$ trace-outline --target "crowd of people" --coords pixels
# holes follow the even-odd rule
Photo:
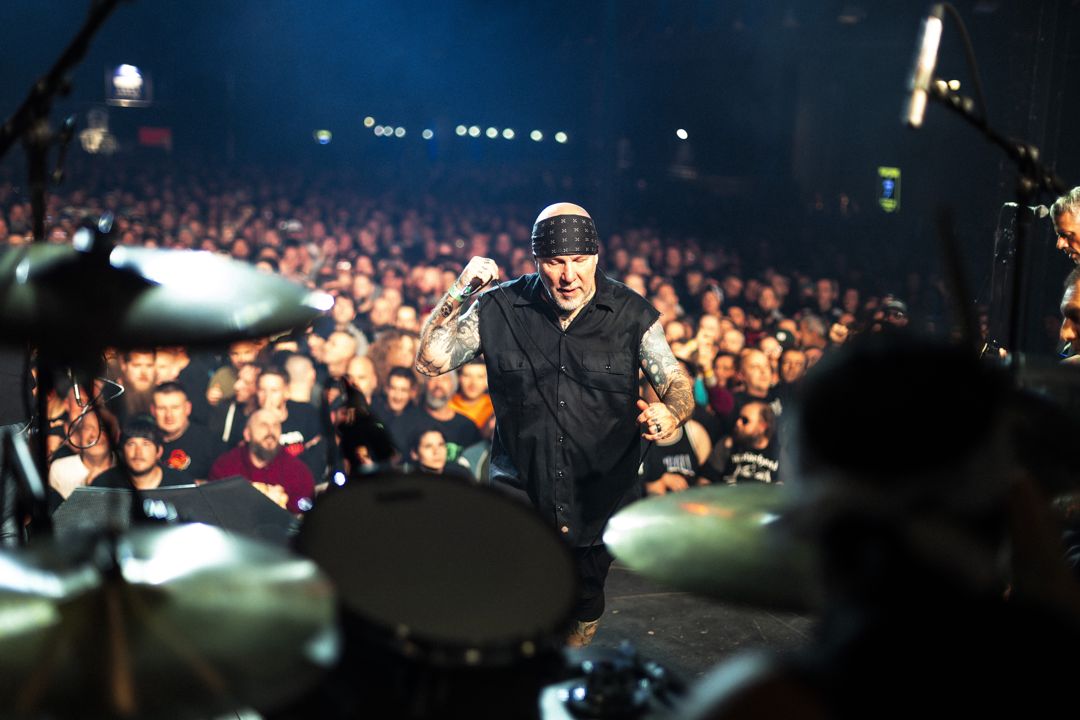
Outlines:
[[[333,308],[308,327],[281,337],[246,340],[211,353],[179,347],[144,348],[112,354],[107,375],[125,390],[92,422],[84,407],[92,392],[61,389],[53,404],[53,488],[64,498],[79,484],[117,484],[109,465],[123,466],[136,487],[209,480],[236,474],[246,475],[294,512],[306,507],[315,491],[348,463],[369,468],[385,464],[485,481],[487,453],[494,422],[484,363],[478,359],[442,377],[424,377],[413,368],[422,323],[471,257],[494,258],[501,279],[536,271],[529,243],[531,211],[518,205],[444,202],[423,194],[412,203],[335,184],[329,177],[305,186],[301,177],[253,175],[232,180],[205,172],[200,175],[133,176],[99,181],[49,197],[48,240],[67,243],[82,220],[114,212],[117,243],[216,252],[334,295]],[[919,317],[923,325],[940,325],[941,293],[909,279],[916,303],[854,285],[837,276],[811,277],[782,262],[750,269],[730,247],[690,237],[670,237],[657,227],[626,227],[600,233],[600,269],[644,297],[658,310],[666,339],[694,383],[695,409],[684,429],[645,451],[639,474],[646,493],[660,494],[706,483],[783,482],[783,417],[803,376],[828,350],[854,334],[902,328]],[[333,428],[350,385],[393,441],[392,457],[342,457]],[[11,182],[0,184],[0,245],[28,242],[30,205]],[[137,447],[148,444],[164,473],[138,476]],[[652,391],[642,374],[642,397]],[[105,385],[97,396],[116,394]]]
[[[56,510],[81,486],[145,490],[242,478],[284,510],[299,515],[312,508],[322,490],[391,469],[488,485],[532,504],[572,546],[579,583],[569,647],[590,644],[604,609],[604,584],[612,558],[599,539],[610,514],[638,497],[676,493],[702,485],[782,484],[790,474],[806,478],[807,449],[825,454],[845,472],[874,455],[873,479],[897,471],[875,447],[877,428],[892,416],[910,433],[914,409],[904,388],[938,386],[914,377],[898,385],[877,375],[867,362],[899,372],[905,361],[894,349],[914,347],[915,369],[933,378],[948,358],[979,364],[971,353],[920,346],[926,331],[943,330],[944,288],[912,282],[917,303],[827,274],[814,277],[779,263],[750,268],[725,244],[668,236],[654,227],[628,227],[601,234],[585,208],[567,202],[550,205],[529,225],[530,212],[518,206],[440,202],[425,194],[414,204],[337,187],[306,191],[284,179],[220,185],[173,178],[123,191],[78,190],[51,198],[48,241],[66,243],[82,220],[114,212],[114,240],[120,244],[227,254],[237,263],[326,292],[334,301],[313,323],[268,337],[239,339],[220,349],[173,346],[109,349],[100,376],[59,379],[48,401],[50,506]],[[0,244],[26,243],[30,208],[8,184],[0,186]],[[1080,217],[1080,188],[1054,205],[1053,220],[1059,248],[1076,260],[1075,217]],[[852,460],[839,428],[866,408],[857,388],[868,388],[897,407],[874,400]],[[1059,340],[1076,342],[1076,272],[1067,279]],[[815,365],[844,345],[857,349],[818,373]],[[858,335],[877,335],[882,342],[855,343]],[[793,408],[812,416],[792,423]],[[890,346],[887,362],[872,354]],[[972,374],[965,364],[949,377]]]

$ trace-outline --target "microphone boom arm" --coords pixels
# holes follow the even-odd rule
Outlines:
[[[928,96],[960,116],[966,122],[975,127],[993,144],[1001,148],[1018,169],[1016,202],[1021,206],[1033,206],[1040,193],[1048,193],[1057,196],[1065,194],[1067,188],[1060,178],[1042,162],[1040,151],[1034,144],[1006,137],[991,127],[986,118],[976,114],[974,110],[975,103],[971,98],[952,92],[944,82],[936,80],[931,83]],[[1011,283],[1012,311],[1010,315],[1007,350],[1012,353],[1020,349],[1022,321],[1025,314],[1022,301],[1023,267],[1029,218],[1027,212],[1018,217],[1014,240],[1013,265]]]

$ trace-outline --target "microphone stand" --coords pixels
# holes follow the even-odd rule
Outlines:
[[[28,181],[31,197],[33,237],[34,242],[43,243],[45,239],[46,192],[49,178],[48,165],[48,150],[53,143],[61,145],[58,163],[51,177],[56,183],[63,178],[62,168],[68,144],[74,133],[74,118],[67,118],[57,134],[50,129],[48,117],[56,97],[69,95],[72,86],[69,73],[85,56],[91,40],[118,5],[121,0],[92,0],[86,20],[49,71],[35,82],[19,107],[0,127],[0,159],[20,137],[27,155]],[[14,468],[29,492],[31,505],[30,512],[37,526],[47,532],[52,531],[41,477],[47,477],[47,396],[56,366],[48,350],[39,347],[38,357],[37,424],[37,466],[35,470],[27,452],[17,442],[11,447],[12,453],[5,453],[5,464],[11,463],[6,469]],[[4,491],[4,482],[16,482],[5,473],[0,479],[0,492]]]
[[[991,270],[989,278],[988,317],[988,336],[980,352],[980,356],[990,355],[996,357],[1003,346],[999,339],[1006,336],[1008,315],[1007,286],[1011,287],[1011,277],[1010,272],[1014,255],[1015,225],[1020,220],[1018,212],[1006,217],[1006,206],[999,211],[997,226],[995,230]],[[976,299],[977,303],[982,301],[983,295]]]
[[[988,335],[980,351],[980,356],[998,356],[1000,351],[1007,350],[1001,339],[1006,337],[1009,315],[1009,296],[1012,279],[1013,260],[1015,253],[1015,235],[1017,223],[1025,219],[1028,212],[1041,219],[1047,217],[1049,210],[1044,206],[1023,208],[1014,202],[1010,201],[1003,204],[999,211],[995,230],[991,269],[984,288],[989,287],[988,295],[981,290],[975,301],[978,305],[985,301],[988,307]]]
[[[986,119],[974,111],[975,104],[972,99],[950,90],[944,82],[936,79],[929,85],[928,96],[957,114],[966,122],[975,127],[993,144],[1001,148],[1018,169],[1016,202],[1020,208],[1035,205],[1040,193],[1045,192],[1057,196],[1064,194],[1067,189],[1062,181],[1043,163],[1037,147],[1024,141],[1006,137],[990,126]],[[1013,246],[1013,269],[1011,281],[1012,309],[1009,320],[1008,339],[1009,353],[1018,352],[1026,308],[1022,298],[1023,280],[1023,271],[1030,218],[1028,213],[1021,211],[1017,220]]]
[[[65,96],[70,93],[71,83],[68,73],[86,54],[91,39],[121,0],[93,0],[87,20],[47,74],[36,81],[18,109],[0,128],[0,159],[17,139],[22,137],[27,156],[29,185],[31,192],[34,242],[44,242],[45,200],[47,181],[48,149],[56,138],[49,127],[48,116],[56,96]],[[59,138],[62,143],[69,139],[73,128],[66,125]]]

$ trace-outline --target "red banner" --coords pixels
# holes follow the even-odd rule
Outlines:
[[[160,147],[171,151],[173,142],[172,129],[165,127],[138,127],[138,141],[139,145],[147,147]]]

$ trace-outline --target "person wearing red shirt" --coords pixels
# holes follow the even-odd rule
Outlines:
[[[290,512],[297,513],[309,508],[314,494],[314,481],[310,471],[303,462],[282,451],[279,441],[281,434],[281,423],[274,411],[258,410],[251,415],[244,430],[244,443],[220,456],[212,465],[209,475],[210,481],[239,476],[245,477],[258,489]]]

